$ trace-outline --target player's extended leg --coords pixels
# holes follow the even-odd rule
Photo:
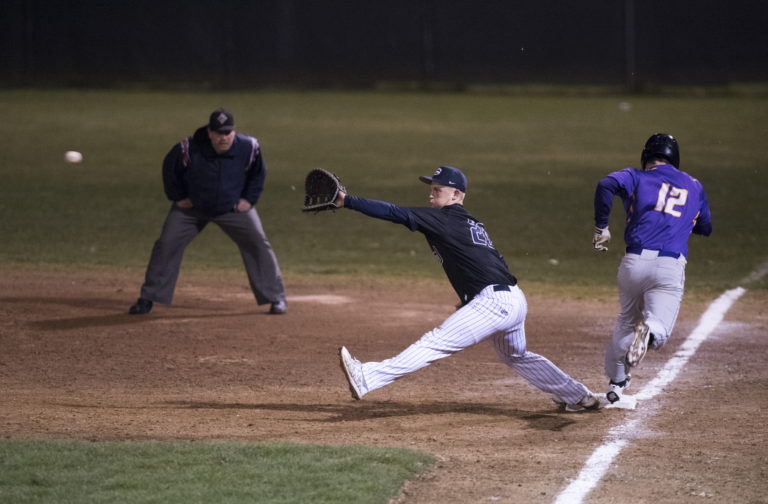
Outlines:
[[[523,324],[509,332],[495,335],[492,339],[495,350],[501,361],[514,370],[531,384],[543,391],[559,398],[568,404],[578,404],[589,392],[586,386],[575,380],[546,358],[540,355],[526,350],[526,345],[524,325]]]
[[[207,220],[200,217],[192,210],[186,210],[180,209],[173,204],[166,218],[160,236],[154,244],[145,276],[145,281],[141,288],[141,298],[165,304],[171,304],[185,248],[199,233],[207,225]]]
[[[684,291],[685,273],[685,258],[678,259],[667,257],[659,257],[656,261],[657,266],[654,271],[655,285],[644,293],[644,305],[643,316],[650,330],[651,335],[649,348],[659,349],[667,342],[676,322]]]
[[[249,212],[239,213],[229,213],[217,217],[213,220],[238,245],[244,264],[251,289],[259,305],[281,302],[285,302],[285,293],[278,261],[270,243],[267,238],[257,212],[253,207]]]
[[[380,362],[369,362],[362,364],[362,375],[364,382],[364,394],[389,384],[399,378],[423,368],[435,361],[449,356],[481,341],[491,335],[510,327],[516,327],[524,322],[527,308],[521,291],[514,286],[506,291],[494,291],[492,286],[485,289],[468,304],[454,313],[439,327],[426,333],[418,340],[396,356]],[[522,302],[513,294],[511,290],[521,293]]]

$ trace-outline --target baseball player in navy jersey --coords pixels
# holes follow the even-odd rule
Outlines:
[[[592,244],[596,250],[607,250],[606,244],[610,239],[608,223],[614,196],[622,198],[627,220],[624,236],[626,251],[618,270],[618,284],[621,309],[606,352],[605,369],[610,380],[607,398],[612,403],[620,400],[630,381],[630,368],[638,365],[645,355],[648,348],[659,349],[668,341],[676,321],[684,290],[685,268],[688,252],[687,242],[691,233],[709,236],[712,230],[711,218],[706,195],[700,182],[679,169],[680,159],[678,142],[671,135],[658,133],[649,138],[641,154],[641,169],[627,168],[609,174],[598,183],[594,199],[595,231]]]
[[[354,398],[359,400],[365,395],[396,380],[486,339],[490,339],[500,359],[532,384],[548,394],[567,411],[598,409],[607,403],[544,357],[527,350],[524,326],[527,310],[526,298],[503,258],[495,248],[483,224],[463,208],[467,182],[465,175],[454,167],[442,166],[431,176],[418,177],[421,181],[430,184],[429,207],[401,207],[388,203],[355,197],[341,192],[335,202],[336,206],[358,211],[366,215],[404,225],[409,229],[424,234],[434,254],[441,263],[448,278],[460,300],[456,311],[439,326],[426,333],[417,341],[394,357],[383,361],[362,363],[351,356],[345,347],[340,348],[340,362]]]

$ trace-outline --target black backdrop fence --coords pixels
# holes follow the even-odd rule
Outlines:
[[[388,82],[414,83],[418,85],[520,84],[572,84],[605,85],[640,90],[666,85],[718,85],[739,82],[768,82],[768,4],[762,0],[527,0],[356,0],[187,0],[183,1],[139,0],[116,2],[104,0],[4,0],[0,8],[0,47],[3,57],[1,86],[195,86],[232,89],[277,85],[362,87]]]

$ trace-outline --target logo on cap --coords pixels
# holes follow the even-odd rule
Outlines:
[[[209,118],[209,128],[213,131],[221,133],[230,133],[234,128],[234,119],[231,113],[230,113],[224,109],[216,109],[211,114]]]
[[[443,167],[439,167],[435,172],[432,177],[437,177],[442,173],[443,169]],[[449,179],[447,179],[443,181],[449,185],[453,186],[457,185],[456,181]],[[450,173],[445,176],[450,177]]]
[[[454,187],[465,193],[467,182],[465,175],[458,169],[450,166],[439,166],[432,177],[424,176],[420,176],[419,179],[423,182],[428,184],[434,182],[441,185]]]

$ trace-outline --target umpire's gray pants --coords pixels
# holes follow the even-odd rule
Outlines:
[[[241,253],[251,288],[259,305],[286,300],[280,271],[275,254],[265,234],[259,216],[254,208],[244,213],[231,212],[215,217],[204,216],[193,209],[180,209],[173,203],[163,226],[161,234],[154,245],[141,290],[141,297],[164,304],[171,304],[185,248],[203,229],[210,222],[214,222],[235,242]]]

